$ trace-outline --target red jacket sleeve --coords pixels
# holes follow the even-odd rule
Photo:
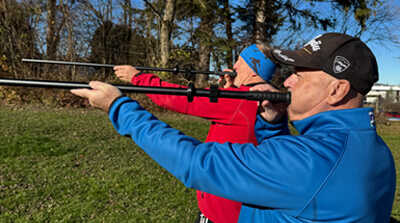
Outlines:
[[[146,95],[156,104],[169,110],[175,111],[181,113],[205,118],[210,119],[217,121],[225,122],[229,123],[229,117],[232,117],[235,112],[237,112],[239,106],[243,103],[244,99],[233,99],[219,98],[217,103],[210,102],[209,98],[205,97],[194,97],[193,102],[188,102],[186,96],[165,95],[151,94]],[[142,74],[138,76],[133,77],[131,81],[133,85],[146,86],[163,87],[184,88],[188,87],[163,81],[158,77],[153,74]],[[223,90],[248,91],[249,87],[242,87],[240,88],[228,88]]]

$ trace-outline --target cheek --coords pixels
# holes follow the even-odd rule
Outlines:
[[[321,93],[321,83],[313,83],[309,81],[308,82],[304,82],[300,85],[299,85],[297,90],[296,88],[296,93],[297,93],[299,97],[303,98],[314,99],[320,97]]]
[[[311,107],[313,106],[313,103],[316,97],[318,97],[319,92],[315,92],[315,89],[311,86],[305,85],[301,85],[294,89],[292,89],[292,102],[290,106],[290,109],[294,111],[293,112],[297,113],[301,113],[306,111]]]
[[[242,68],[241,70],[240,68],[236,71],[237,73],[237,75],[234,80],[235,85],[239,84],[243,81],[244,77],[244,73]]]

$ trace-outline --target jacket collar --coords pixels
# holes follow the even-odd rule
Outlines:
[[[296,129],[300,134],[308,134],[317,131],[321,132],[321,131],[325,132],[329,129],[349,129],[353,130],[360,129],[376,129],[375,124],[374,112],[372,108],[355,108],[353,109],[348,109],[327,111],[319,113],[309,117],[302,120],[294,121],[292,123]]]

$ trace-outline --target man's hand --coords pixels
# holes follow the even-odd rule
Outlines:
[[[108,112],[110,106],[113,101],[118,97],[122,95],[122,94],[119,89],[109,84],[98,81],[90,81],[89,86],[93,89],[75,89],[71,90],[71,93],[75,94],[75,95],[89,99],[89,103],[93,106],[101,109],[106,112]]]
[[[272,103],[267,100],[263,100],[260,105],[259,103],[260,111],[260,115],[267,121],[271,123],[275,123],[280,121],[281,119],[286,113],[287,104],[281,103]],[[249,89],[251,90],[249,91],[261,91],[278,92],[278,90],[268,84],[259,84]]]
[[[226,74],[225,75],[221,75],[218,81],[218,85],[219,84],[223,83],[223,88],[228,88],[233,86],[233,79],[230,75]],[[222,71],[227,72],[233,72],[233,70],[229,69],[225,69]]]
[[[134,67],[129,65],[120,65],[118,66],[114,66],[114,68],[113,69],[117,77],[121,80],[127,82],[131,82],[132,78],[139,73],[141,72]]]

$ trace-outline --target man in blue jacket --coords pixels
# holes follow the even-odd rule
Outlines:
[[[374,223],[389,222],[395,189],[395,169],[391,152],[376,132],[373,110],[369,108],[362,108],[363,97],[378,79],[378,71],[375,57],[370,50],[361,40],[347,35],[335,33],[327,33],[312,40],[298,50],[288,51],[275,49],[270,52],[270,58],[276,62],[294,66],[296,71],[283,83],[292,94],[292,103],[284,110],[281,105],[263,101],[260,105],[262,110],[256,119],[256,134],[260,145],[224,143],[203,143],[168,126],[143,109],[136,101],[124,96],[113,86],[100,82],[90,82],[92,90],[85,89],[73,90],[74,94],[88,98],[91,104],[108,112],[109,117],[117,131],[122,135],[129,136],[152,158],[181,181],[188,187],[194,188],[233,200],[244,202],[238,222],[318,222],[347,223],[351,222]],[[298,131],[300,135],[290,135],[287,125],[287,116]],[[257,86],[252,90],[262,90],[277,91],[272,87],[265,84]]]

